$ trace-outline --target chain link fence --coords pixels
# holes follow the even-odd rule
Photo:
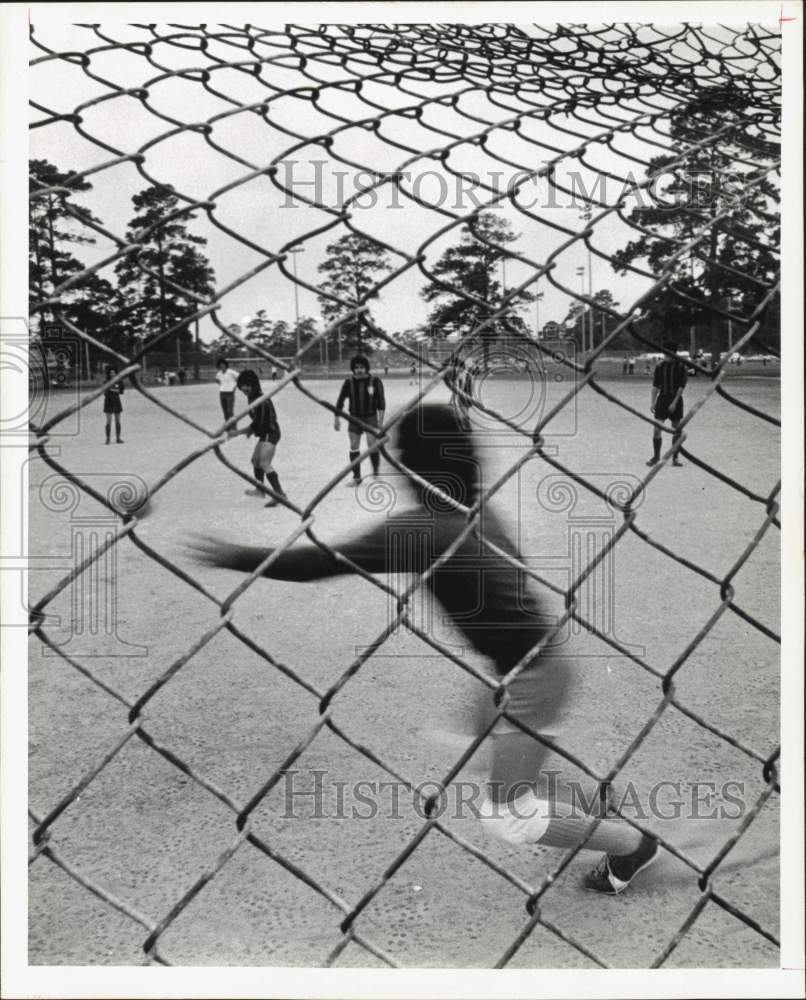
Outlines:
[[[721,619],[740,619],[774,648],[780,636],[743,605],[734,585],[737,575],[769,533],[779,530],[779,483],[760,493],[687,448],[687,430],[717,397],[766,426],[780,424],[729,387],[731,353],[777,355],[777,176],[780,114],[779,35],[762,26],[724,27],[441,25],[289,25],[277,31],[252,26],[130,25],[126,30],[80,25],[81,48],[53,49],[32,25],[33,128],[39,136],[75,131],[93,152],[94,162],[64,183],[31,182],[32,205],[54,198],[75,224],[110,247],[34,299],[30,318],[47,317],[118,369],[115,375],[32,427],[32,449],[52,470],[119,518],[116,531],[31,604],[32,653],[45,646],[117,702],[128,726],[59,801],[31,802],[32,866],[56,865],[79,886],[141,927],[144,961],[171,965],[160,946],[167,929],[242,850],[256,850],[329,904],[341,939],[325,963],[335,965],[349,944],[360,947],[373,962],[400,964],[361,927],[360,915],[427,838],[446,837],[523,895],[523,926],[495,963],[506,968],[538,926],[601,968],[609,963],[546,913],[545,896],[585,844],[568,851],[537,885],[527,882],[441,821],[431,795],[420,830],[358,899],[345,898],[253,829],[252,815],[324,730],[415,793],[416,780],[346,734],[333,718],[333,703],[402,626],[488,687],[503,718],[518,667],[499,681],[478,670],[420,628],[409,612],[423,579],[393,593],[397,613],[329,688],[320,688],[238,625],[238,604],[260,574],[252,573],[224,601],[140,535],[142,490],[121,503],[60,460],[51,435],[121,378],[170,421],[181,422],[198,436],[198,446],[146,487],[150,498],[208,452],[249,482],[223,453],[228,431],[243,413],[211,432],[142,383],[147,358],[168,351],[172,336],[204,319],[227,342],[280,371],[265,397],[300,393],[327,412],[335,409],[307,381],[304,362],[321,358],[321,344],[350,323],[360,322],[365,337],[421,366],[406,404],[388,417],[378,446],[385,448],[403,415],[444,388],[446,372],[464,355],[510,336],[529,351],[537,368],[566,371],[572,387],[527,427],[474,396],[471,406],[524,442],[524,455],[467,513],[469,530],[517,467],[537,460],[617,509],[623,520],[606,546],[561,591],[566,609],[557,629],[575,621],[656,681],[658,705],[610,772],[602,773],[559,745],[557,751],[606,791],[662,719],[678,712],[751,761],[764,785],[736,830],[706,866],[665,840],[663,847],[696,874],[700,895],[651,963],[663,967],[705,910],[719,908],[777,947],[776,932],[717,891],[713,875],[771,798],[778,797],[778,752],[761,752],[678,694],[678,674]],[[230,178],[200,196],[171,185],[179,207],[151,223],[156,232],[200,213],[218,234],[253,253],[256,263],[204,294],[164,278],[188,306],[164,329],[146,330],[130,350],[77,322],[66,305],[87,283],[125,259],[141,270],[144,284],[156,276],[141,255],[148,233],[133,241],[116,225],[74,208],[75,180],[101,182],[105,173],[125,165],[150,186],[167,186],[165,142],[193,136],[213,159],[227,159]],[[144,914],[73,860],[58,838],[61,818],[132,739],[164,759],[231,812],[232,838],[215,861],[164,913]],[[318,721],[244,802],[150,733],[144,712],[153,698],[224,630],[318,704]],[[219,610],[219,619],[132,701],[53,640],[45,616],[56,600],[118,546],[133,546],[172,575],[176,588],[190,588]],[[655,420],[626,402],[603,374],[613,353],[662,352],[671,318],[695,309],[700,328],[711,332],[710,357],[691,356],[687,365],[707,387],[686,414],[677,437],[638,484],[614,498],[545,443],[552,422],[579,398],[595,394],[652,430]],[[578,597],[601,562],[630,537],[713,589],[713,611],[669,667],[652,664],[583,616]],[[638,505],[677,454],[750,502],[756,512],[727,572],[719,576],[652,537],[643,527]],[[221,317],[240,285],[268,272],[312,294],[326,295],[333,317],[306,339],[292,361],[275,355]],[[510,282],[494,300],[454,285],[434,266],[434,255],[486,212],[500,208],[541,234],[540,255],[492,246],[510,266]],[[435,286],[480,308],[476,320],[429,354],[386,331],[372,315],[373,305],[403,279]],[[293,251],[342,231],[370,237],[395,263],[357,297],[328,290],[293,267]],[[282,243],[259,227],[240,230],[222,221],[221,205],[257,179],[300,206],[303,228]],[[650,249],[649,265],[621,260],[639,290],[623,308],[566,277],[587,252],[603,267],[619,263],[611,225],[617,223]],[[539,287],[581,308],[575,351],[564,352],[512,321],[518,303],[532,303]],[[658,206],[660,186],[711,160],[720,177],[719,196],[704,204],[676,201],[673,225]],[[409,246],[361,211],[383,197],[401,202],[425,233]],[[318,510],[350,468],[302,502],[282,500],[299,521],[280,551],[304,536],[331,553],[313,529]],[[225,109],[202,119],[181,118],[159,98],[173,84],[216,99]],[[133,105],[155,131],[135,150],[98,125]],[[61,72],[83,79],[88,96],[69,111],[60,110],[53,83]],[[575,225],[526,199],[530,189],[556,203],[572,197],[587,217]],[[704,94],[729,94],[731,113],[678,117]],[[416,172],[429,170],[439,191],[459,183],[474,196],[459,201],[430,197]],[[289,163],[326,163],[328,190],[289,174]],[[489,735],[489,729],[460,755],[440,784],[447,789]],[[114,61],[140,69],[139,80],[124,87],[109,70]],[[239,146],[226,138],[232,121],[247,122],[249,141]],[[336,168],[354,187],[342,200],[330,198]],[[366,585],[388,593],[388,583],[362,573]],[[585,331],[585,318],[596,310],[601,330]]]

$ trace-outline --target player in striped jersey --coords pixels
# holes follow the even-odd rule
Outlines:
[[[655,369],[652,388],[651,411],[656,421],[662,423],[668,418],[671,422],[674,430],[673,437],[673,444],[677,443],[681,436],[678,427],[683,418],[683,392],[686,385],[687,377],[685,364],[676,357],[669,357],[660,362]],[[653,428],[653,456],[646,464],[650,466],[657,464],[660,459],[661,445],[661,427],[657,426]],[[677,355],[678,345],[673,341],[668,341],[663,344],[664,349],[672,354]],[[673,463],[676,467],[682,465],[679,454],[674,454]]]
[[[347,401],[349,416],[358,418],[364,423],[380,428],[383,423],[385,411],[385,397],[383,384],[380,378],[370,375],[369,359],[362,355],[357,355],[350,361],[351,375],[344,381],[336,403],[337,412],[334,422],[335,431],[340,431],[340,414]],[[360,439],[365,430],[351,419],[348,424],[349,449],[349,459],[352,464],[360,455]],[[346,484],[355,487],[361,482],[360,462],[353,465],[352,480]],[[379,475],[380,455],[374,451],[370,456],[374,475]],[[367,430],[367,438],[370,445],[376,441],[376,435]]]

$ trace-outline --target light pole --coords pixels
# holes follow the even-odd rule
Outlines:
[[[586,344],[586,335],[585,324],[586,317],[584,312],[580,315],[581,339],[582,341],[581,346],[582,352],[585,353],[587,349]],[[585,269],[583,265],[576,268],[576,272],[580,279],[580,285],[581,293],[584,297],[584,281]]]
[[[295,328],[296,342],[296,353],[299,354],[300,350],[299,311],[299,304],[297,278],[297,274],[296,255],[305,251],[301,246],[288,250],[292,257],[294,281]]]
[[[535,340],[540,340],[540,324],[539,319],[540,301],[544,296],[544,292],[535,292],[535,320],[536,324],[535,335]]]
[[[592,253],[588,245],[588,296],[592,301]],[[590,350],[592,351],[594,347],[594,321],[593,308],[591,304],[590,309],[590,319],[589,323],[590,337]],[[588,224],[592,220],[592,208],[590,206],[580,214],[580,219]]]

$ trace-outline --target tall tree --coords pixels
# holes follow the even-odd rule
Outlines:
[[[29,213],[29,300],[32,312],[35,335],[42,335],[44,324],[57,322],[57,311],[78,328],[97,339],[106,339],[110,316],[110,302],[113,290],[110,282],[95,273],[84,275],[80,281],[62,294],[60,307],[34,313],[33,306],[52,297],[59,285],[85,271],[88,265],[71,252],[71,248],[95,243],[94,230],[82,224],[82,220],[96,221],[88,209],[66,191],[45,193],[38,197],[35,192],[54,187],[66,188],[69,192],[82,193],[90,191],[92,186],[88,181],[73,176],[74,172],[61,170],[46,160],[34,159],[29,162],[31,197]]]
[[[730,88],[710,88],[670,115],[670,134],[678,152],[651,160],[646,173],[663,172],[664,182],[649,191],[651,203],[634,209],[629,220],[645,231],[612,257],[615,271],[625,274],[636,261],[645,261],[653,275],[662,272],[683,243],[704,229],[708,235],[686,258],[675,262],[671,280],[648,307],[648,326],[658,338],[671,334],[679,339],[691,327],[709,328],[714,353],[724,348],[728,323],[714,319],[710,306],[732,305],[734,310],[747,315],[757,307],[777,278],[780,223],[777,211],[778,189],[766,169],[778,159],[781,149],[763,133],[763,117],[755,113],[750,105],[752,98]],[[779,338],[768,322],[767,337]],[[675,162],[687,148],[683,160]]]
[[[132,200],[137,213],[130,222],[126,235],[129,242],[143,244],[138,255],[130,254],[122,258],[115,267],[119,288],[116,318],[122,331],[134,341],[148,341],[174,326],[197,309],[198,305],[189,292],[208,297],[213,291],[214,273],[206,257],[197,248],[206,244],[206,240],[189,232],[186,225],[195,217],[191,214],[168,219],[181,205],[172,188],[153,186],[135,195]],[[192,338],[189,327],[183,325],[170,337],[160,343],[158,350],[163,352],[175,349],[178,342],[188,345]],[[147,270],[141,269],[137,263],[138,257]]]
[[[368,237],[349,233],[328,246],[326,250],[326,258],[317,269],[325,278],[321,285],[322,290],[338,297],[350,307],[365,305],[371,297],[378,278],[392,269],[387,252],[380,244]],[[340,358],[343,350],[351,352],[368,350],[366,324],[361,317],[342,323],[339,328],[328,340],[338,348]],[[331,323],[345,312],[345,306],[324,296],[319,296],[324,323]]]
[[[433,274],[450,288],[433,282],[420,292],[427,303],[436,303],[428,316],[432,328],[446,335],[454,331],[465,336],[500,309],[505,291],[499,275],[510,256],[505,247],[518,239],[508,222],[490,213],[484,213],[462,225],[460,242],[446,250],[433,267]],[[518,312],[534,299],[531,293],[523,292],[516,302],[510,305],[502,320],[482,331],[481,338],[487,352],[491,342],[500,337],[528,336],[528,327]]]

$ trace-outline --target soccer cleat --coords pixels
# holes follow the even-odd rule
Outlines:
[[[251,488],[244,491],[244,495],[249,496],[259,497],[265,495],[264,491],[256,488]]]
[[[614,895],[623,892],[637,875],[648,867],[657,859],[660,849],[657,840],[648,838],[647,842],[629,855],[604,855],[598,864],[583,880],[583,888],[589,891]]]
[[[266,508],[272,508],[276,507],[280,505],[280,501],[278,499],[272,498],[263,506]],[[283,493],[278,495],[284,498],[287,496]]]
[[[684,463],[678,460],[674,460],[672,464],[676,467],[682,467]]]
[[[346,487],[351,488],[357,488],[360,484],[362,480],[355,478],[351,479],[353,480],[348,480],[345,484]]]
[[[654,458],[652,458],[646,462],[646,465],[651,467],[652,466],[657,465],[659,460],[653,457]]]

